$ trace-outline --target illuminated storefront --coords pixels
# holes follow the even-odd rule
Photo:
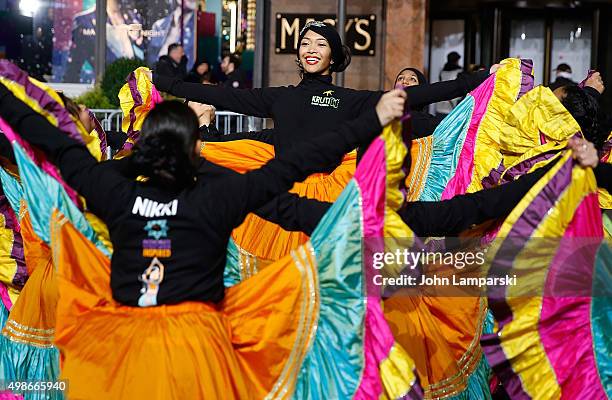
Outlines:
[[[295,49],[298,32],[308,19],[316,18],[337,24],[338,0],[304,1],[282,0],[62,0],[51,2],[32,0],[0,0],[8,8],[19,14],[19,18],[0,13],[15,34],[0,33],[0,57],[12,58],[33,75],[55,82],[91,83],[105,66],[119,57],[136,58],[151,66],[172,42],[182,42],[191,63],[198,59],[207,59],[214,67],[226,53],[238,53],[242,59],[242,69],[255,86],[295,84],[299,79],[295,63]],[[457,51],[461,56],[461,65],[482,64],[487,65],[509,56],[532,58],[535,62],[536,82],[545,84],[554,79],[554,68],[561,63],[571,64],[576,81],[591,67],[597,67],[608,76],[612,76],[612,26],[606,22],[612,20],[612,1],[533,0],[517,1],[479,0],[450,0],[446,1],[406,0],[395,2],[387,0],[351,0],[346,2],[345,28],[346,40],[354,55],[352,64],[345,74],[345,85],[359,89],[389,89],[398,71],[407,66],[421,68],[435,81],[449,51]],[[97,36],[95,20],[99,14],[107,20],[104,38]],[[23,14],[31,15],[30,28],[24,30]],[[609,103],[612,91],[607,92]]]

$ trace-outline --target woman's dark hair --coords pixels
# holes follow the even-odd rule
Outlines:
[[[212,76],[212,71],[209,69],[208,71],[204,73],[201,77],[200,83],[211,82],[213,77]]]
[[[346,45],[342,45],[342,50],[343,56],[340,62],[336,62],[330,66],[330,71],[333,72],[341,72],[345,71],[348,66],[350,65],[352,56],[350,48]]]
[[[569,85],[564,87],[565,96],[561,101],[564,106],[578,123],[586,140],[593,142],[596,148],[600,148],[605,140],[605,136],[601,135],[599,127],[599,105],[596,99],[587,93],[582,89],[575,85]]]
[[[57,91],[57,93],[62,100],[64,104],[65,109],[74,117],[78,120],[79,120],[80,116],[79,117],[80,110],[79,106],[73,100],[68,97],[62,92]]]
[[[197,116],[187,105],[177,101],[164,101],[153,108],[144,120],[141,131],[141,135],[134,148],[130,160],[131,166],[137,174],[148,177],[150,183],[166,187],[170,189],[181,189],[193,184],[197,165],[199,157],[194,153],[194,147],[198,137],[198,130],[199,126]]]
[[[200,59],[194,63],[190,71],[185,79],[186,82],[198,83],[202,83],[206,80],[210,81],[212,75],[211,72],[211,66],[209,62],[205,59]],[[208,67],[207,71],[203,74],[201,74],[197,71],[198,67],[203,64],[206,64]]]
[[[304,77],[305,71],[303,66],[299,58],[299,55],[297,55],[295,61],[296,64],[298,69],[298,73],[301,80]]]
[[[197,73],[197,68],[202,64],[207,64],[207,65],[210,70],[210,63],[205,59],[198,59],[193,65],[191,69],[191,72]]]

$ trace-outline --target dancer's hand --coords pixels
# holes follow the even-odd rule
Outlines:
[[[587,80],[584,85],[587,86],[591,87],[596,90],[601,94],[604,92],[605,88],[601,75],[599,72],[594,72]]]
[[[196,114],[198,118],[200,126],[204,126],[204,125],[208,126],[213,121],[215,117],[215,113],[216,109],[213,106],[192,101],[188,101],[188,105]]]
[[[501,64],[495,64],[491,66],[490,70],[490,74],[492,74],[496,72],[497,72],[497,70],[503,65]]]
[[[598,164],[599,161],[596,149],[592,143],[584,139],[575,138],[571,138],[568,143],[568,148],[572,149],[572,157],[577,160],[580,166],[584,167],[588,167],[595,168]]]
[[[376,106],[376,112],[381,125],[383,127],[395,119],[401,117],[404,113],[405,104],[407,96],[404,90],[400,89],[396,89],[386,93],[381,97]]]

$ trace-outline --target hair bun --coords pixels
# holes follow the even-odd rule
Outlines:
[[[350,48],[346,45],[342,45],[342,60],[336,60],[336,62],[335,63],[331,65],[330,70],[333,72],[341,72],[345,71],[350,64],[351,62],[352,56]]]
[[[178,189],[192,184],[199,159],[194,152],[194,146],[198,137],[198,121],[194,112],[186,105],[177,101],[165,101],[156,106],[146,117],[142,127],[140,138],[134,147],[130,161],[133,171],[139,175],[147,176],[151,182],[162,187]]]

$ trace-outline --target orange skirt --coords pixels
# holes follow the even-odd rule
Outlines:
[[[289,254],[294,249],[308,241],[308,236],[300,232],[290,232],[273,223],[259,217],[254,214],[249,214],[241,225],[233,231],[232,237],[242,257],[247,257],[254,272]],[[251,140],[240,140],[229,142],[207,142],[203,148],[201,155],[214,163],[241,173],[259,168],[275,157],[273,145]],[[330,174],[321,173],[312,175],[302,182],[296,183],[290,191],[303,197],[328,202],[334,202],[353,176],[355,172],[357,153],[353,151],[345,156],[341,164]]]
[[[474,373],[483,357],[483,353],[479,342],[486,316],[486,299],[470,297],[405,297],[398,294],[392,298],[385,300],[384,307],[385,316],[396,340],[406,351],[415,362],[418,376],[427,398],[440,398],[460,393],[467,387],[469,377]]]
[[[20,222],[25,256],[29,277],[12,309],[2,334],[10,340],[14,342],[32,345],[41,348],[48,348],[52,346],[55,323],[55,311],[58,295],[50,249],[34,232],[28,212],[26,212]],[[14,369],[19,369],[18,365],[13,365]]]
[[[237,399],[263,398],[272,393],[292,393],[299,373],[298,369],[316,330],[315,319],[304,318],[304,313],[316,306],[311,296],[317,284],[304,279],[304,270],[297,267],[292,258],[288,257],[248,281],[248,285],[239,284],[227,290],[224,302],[219,305],[194,302],[147,308],[123,306],[113,300],[110,293],[109,260],[70,224],[60,219],[53,234],[55,263],[58,267],[60,299],[58,306],[55,342],[62,354],[62,378],[69,381],[68,398],[75,399]],[[314,273],[314,263],[303,260],[302,266]]]
[[[58,296],[55,270],[52,261],[50,248],[35,234],[31,224],[29,212],[24,212],[20,222],[25,258],[29,277],[11,310],[0,338],[0,361],[4,382],[41,381],[56,381],[59,374],[59,351],[52,345],[55,333],[56,311]],[[46,393],[48,399],[62,399],[62,393],[58,391],[50,391]],[[22,212],[26,206],[22,205]]]

